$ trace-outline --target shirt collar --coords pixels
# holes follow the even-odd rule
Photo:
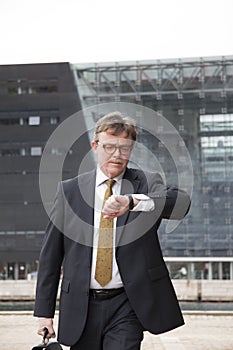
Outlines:
[[[109,179],[102,171],[99,166],[97,166],[96,175],[96,187],[100,186],[102,184],[107,180]],[[124,175],[124,172],[122,173],[117,177],[116,177],[112,179],[116,181],[116,182],[120,184],[121,181]]]

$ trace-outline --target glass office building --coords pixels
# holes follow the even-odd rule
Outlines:
[[[90,64],[77,64],[72,67],[83,108],[106,102],[128,102],[148,107],[165,117],[178,131],[186,145],[192,160],[194,176],[194,182],[192,204],[190,212],[180,225],[172,233],[166,233],[163,226],[160,231],[160,239],[165,257],[173,278],[233,279],[233,126],[233,56],[219,57],[187,59],[121,62]],[[157,157],[170,182],[176,183],[177,178],[175,168],[169,159],[169,153],[163,145],[142,132],[141,139],[146,145]],[[145,167],[150,163],[151,159],[144,159]],[[94,113],[85,117],[96,119]]]

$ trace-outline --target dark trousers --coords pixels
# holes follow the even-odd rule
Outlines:
[[[90,297],[88,315],[86,325],[83,334],[77,343],[70,348],[70,350],[139,350],[143,336],[143,328],[136,316],[128,300],[126,293],[122,291],[122,293],[109,299],[104,300],[100,300]]]

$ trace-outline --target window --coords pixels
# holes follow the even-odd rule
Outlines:
[[[25,110],[26,111],[10,112],[0,112],[0,126],[10,126],[14,125],[27,126],[27,125],[34,126],[49,124],[54,125],[59,124],[60,120],[60,118],[57,111],[43,110],[39,110],[31,111],[33,113],[30,115],[30,111]],[[34,114],[37,113],[39,114]]]
[[[21,148],[20,151],[20,155],[22,156],[26,156],[26,149],[25,148]]]
[[[14,148],[10,148],[0,149],[0,156],[24,156],[28,155],[28,149],[24,147],[18,147]]]
[[[19,125],[20,123],[20,122],[19,118],[3,118],[1,119],[0,120],[0,125]]]
[[[58,83],[57,79],[37,80],[33,81],[29,81],[25,79],[18,79],[14,80],[9,80],[7,83],[7,90],[8,94],[13,95],[31,94],[46,93],[51,93],[58,92]]]
[[[31,125],[40,125],[40,116],[30,116],[28,120],[28,124]]]
[[[208,180],[213,181],[233,181],[233,156],[232,158],[233,150],[233,114],[218,114],[216,115],[200,115],[200,144],[201,150],[202,168],[202,172],[203,176],[208,178]]]
[[[220,131],[233,130],[233,114],[217,114],[215,115],[201,115],[200,118],[200,130],[204,132],[216,131]]]
[[[42,152],[42,147],[31,147],[31,153],[30,151],[31,156],[41,156]]]
[[[14,95],[18,94],[18,87],[13,85],[9,85],[11,86],[8,86],[8,94],[13,95]]]
[[[30,94],[47,93],[51,93],[56,92],[58,91],[58,87],[55,85],[42,85],[38,86],[30,87]]]
[[[20,155],[20,149],[16,148],[11,148],[13,149],[1,149],[0,151],[0,155],[3,156],[16,156]]]
[[[185,262],[175,262],[170,265],[170,274],[172,279],[185,279],[187,278],[188,268],[188,264]]]
[[[59,117],[50,117],[50,124],[58,124],[59,122]]]
[[[9,80],[7,84],[7,88],[8,94],[12,95],[16,95],[27,94],[28,92],[28,88],[27,86],[28,84],[26,79],[18,79],[16,80]]]
[[[222,278],[225,279],[230,279],[230,263],[228,262],[223,262],[222,265]]]
[[[196,262],[192,264],[193,268],[193,278],[196,279],[208,279],[209,277],[209,264],[206,262]]]
[[[30,94],[49,93],[54,93],[58,92],[58,83],[57,79],[49,79],[47,80],[40,80],[30,81],[29,84],[28,93]]]

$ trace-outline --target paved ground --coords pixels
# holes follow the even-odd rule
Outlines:
[[[145,332],[144,340],[142,346],[142,350],[233,350],[233,314],[215,313],[214,314],[205,312],[201,314],[197,313],[184,313],[186,325],[170,332],[159,336],[155,336]],[[24,312],[8,313],[0,312],[0,350],[29,350],[40,342],[40,337],[36,335],[37,323],[30,312],[26,313]],[[63,346],[64,350],[68,350],[68,348]],[[55,320],[57,323],[57,316]]]

